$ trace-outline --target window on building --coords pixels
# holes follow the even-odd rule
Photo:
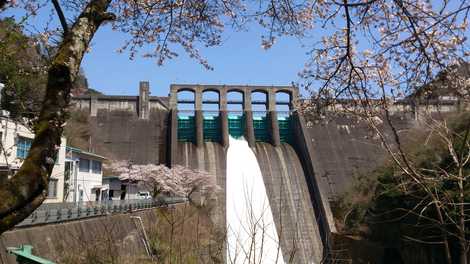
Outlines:
[[[49,181],[47,197],[50,198],[56,198],[57,196],[57,191],[58,179],[56,179],[50,178]]]
[[[100,174],[102,169],[102,163],[99,161],[93,160],[92,163],[92,172],[95,173]]]
[[[79,171],[82,172],[89,172],[90,168],[90,160],[86,159],[84,159],[80,158],[79,163]]]
[[[32,139],[24,137],[18,137],[17,142],[17,157],[21,159],[25,159],[31,146],[32,140]]]

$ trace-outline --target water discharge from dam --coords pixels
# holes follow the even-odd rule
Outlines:
[[[281,264],[285,263],[283,257],[278,235],[261,170],[256,157],[246,140],[242,138],[238,139],[230,137],[227,153],[226,194],[226,214],[227,236],[227,259],[226,263],[263,264]]]

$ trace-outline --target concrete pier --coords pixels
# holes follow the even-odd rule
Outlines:
[[[269,125],[268,130],[271,144],[275,147],[280,145],[280,141],[279,126],[277,117],[276,106],[276,95],[275,91],[271,90],[268,91],[267,107],[266,107],[268,112],[267,115],[268,123]]]
[[[252,102],[251,98],[252,94],[252,91],[247,89],[243,93],[243,106],[245,121],[245,130],[244,135],[249,145],[252,149],[255,145],[255,137],[253,123]]]
[[[224,148],[228,147],[229,141],[229,129],[228,122],[227,101],[227,90],[224,89],[219,92],[219,122],[221,134],[220,142],[221,144]]]
[[[221,137],[221,142],[220,142],[223,147],[228,147],[229,141],[229,135],[228,116],[228,112],[225,110],[219,112]]]
[[[147,81],[143,81],[139,83],[139,118],[142,119],[149,119],[150,106],[149,105],[149,97],[150,93],[149,88],[149,82]]]

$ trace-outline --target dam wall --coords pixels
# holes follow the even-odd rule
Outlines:
[[[147,119],[141,119],[133,112],[122,110],[100,110],[97,111],[97,116],[89,116],[90,139],[93,152],[98,153],[106,157],[110,160],[129,160],[135,164],[166,164],[167,142],[167,127],[168,111],[152,109]]]
[[[376,131],[370,128],[366,122],[362,121],[351,115],[342,115],[330,115],[321,121],[316,120],[310,117],[304,117],[304,127],[297,131],[305,133],[306,139],[311,146],[311,153],[312,163],[317,181],[320,185],[320,192],[329,199],[334,199],[346,192],[355,184],[358,177],[366,176],[383,164],[387,156],[383,143]],[[391,121],[399,134],[405,133],[410,129],[416,127],[419,123],[412,112],[395,112],[391,117]],[[387,141],[393,145],[392,132],[390,127],[384,120],[378,127],[385,137]],[[297,146],[302,146],[302,144],[297,144]]]
[[[95,95],[77,96],[72,98],[72,106],[74,110],[84,112],[88,115],[89,127],[89,151],[101,154],[111,160],[129,160],[135,164],[164,164],[167,162],[168,120],[168,97],[162,97],[150,96],[148,82],[141,82],[139,86],[139,96],[121,96]]]
[[[216,182],[221,189],[217,196],[217,200],[215,203],[216,208],[212,213],[211,217],[216,224],[221,227],[225,227],[225,206],[226,174],[226,148],[216,142],[204,142],[202,146],[198,148],[195,144],[188,142],[178,142],[176,155],[176,159],[172,165],[179,165],[196,170],[201,170],[207,172],[216,178]]]
[[[277,147],[267,143],[257,143],[254,151],[256,155],[264,180],[269,200],[280,239],[280,243],[284,255],[284,259],[290,259],[292,263],[310,263],[313,259],[317,264],[322,260],[324,252],[323,245],[317,220],[302,164],[297,154],[291,145],[284,143]]]

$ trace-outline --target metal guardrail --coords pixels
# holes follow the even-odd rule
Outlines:
[[[148,199],[124,200],[100,201],[94,202],[87,202],[79,204],[73,203],[55,203],[43,204],[34,211],[31,215],[15,227],[24,227],[29,226],[63,222],[82,219],[91,217],[104,216],[112,214],[128,212],[136,210],[148,209],[168,205],[187,202],[187,198],[171,197],[167,197],[156,200]]]

